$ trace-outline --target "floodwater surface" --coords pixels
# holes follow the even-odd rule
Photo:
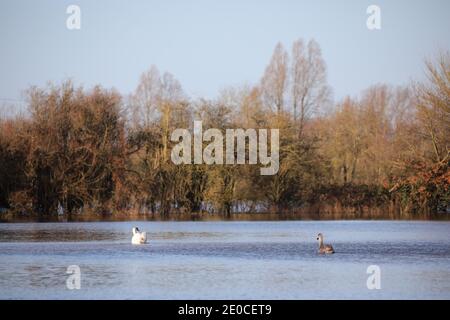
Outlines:
[[[0,299],[450,299],[450,222],[382,221],[319,221],[221,222],[134,222],[50,223],[0,223]],[[149,244],[137,246],[131,245],[131,228],[137,226],[148,234]],[[316,237],[319,232],[324,233],[325,243],[333,244],[335,255],[318,255]],[[68,273],[73,265],[80,267],[79,289],[73,289],[75,274]],[[374,288],[378,282],[380,289]]]

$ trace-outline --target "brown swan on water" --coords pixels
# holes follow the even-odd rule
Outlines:
[[[331,254],[335,253],[335,252],[332,246],[328,244],[324,244],[323,241],[323,237],[322,233],[320,233],[317,235],[317,239],[319,242],[319,248],[318,252],[321,254]]]

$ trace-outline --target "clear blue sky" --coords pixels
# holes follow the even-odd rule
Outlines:
[[[423,77],[423,59],[433,57],[440,50],[450,50],[450,1],[444,0],[414,1],[408,0],[301,1],[297,0],[214,0],[125,1],[85,0],[56,1],[52,0],[0,0],[0,98],[20,99],[20,93],[30,85],[45,85],[47,81],[59,82],[71,77],[76,83],[91,86],[99,83],[106,87],[114,87],[124,94],[132,92],[137,84],[140,74],[154,64],[161,70],[171,72],[178,78],[189,95],[214,98],[220,89],[228,85],[253,84],[259,80],[277,42],[281,41],[287,48],[297,38],[315,38],[321,46],[328,68],[328,78],[336,100],[348,94],[354,95],[370,85],[381,82],[400,84]],[[366,26],[366,9],[371,3],[381,6],[382,30],[370,32]],[[81,31],[66,30],[66,8],[70,3],[81,6]]]

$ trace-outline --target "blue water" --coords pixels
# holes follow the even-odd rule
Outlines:
[[[450,222],[338,221],[214,222],[140,222],[50,223],[0,224],[0,299],[450,299]],[[80,289],[69,290],[65,282],[70,275],[65,272],[71,264],[80,267]],[[148,232],[149,245],[131,246],[131,228],[135,225]],[[366,283],[369,276],[366,269],[371,265],[380,266],[380,289],[369,290]],[[324,234],[326,243],[331,243],[337,252],[333,255],[318,255],[316,236],[319,232]]]

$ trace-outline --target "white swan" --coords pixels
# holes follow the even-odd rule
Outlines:
[[[143,244],[147,243],[147,237],[146,232],[142,232],[137,228],[139,227],[134,227],[132,230],[132,234],[133,234],[131,242],[133,244]]]

